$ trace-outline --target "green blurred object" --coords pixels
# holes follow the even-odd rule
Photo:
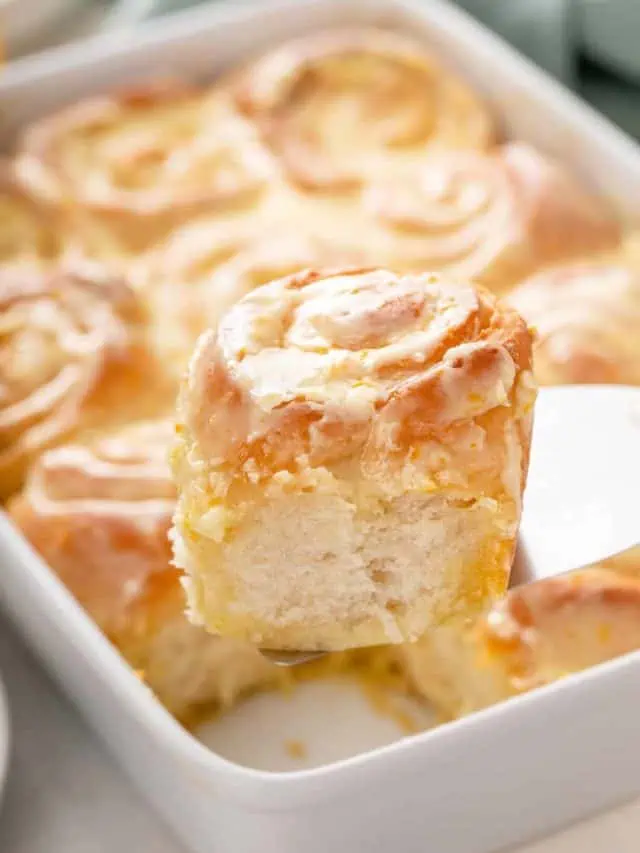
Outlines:
[[[585,62],[580,72],[578,93],[631,135],[640,140],[640,87],[636,84],[620,78],[596,66]]]
[[[571,0],[460,0],[459,4],[468,12],[508,41],[516,48],[551,74],[570,86],[576,84],[576,38],[575,3]]]
[[[585,54],[605,68],[625,79],[633,80],[640,85],[640,52],[637,47],[640,34],[640,2],[636,0],[577,0],[580,13],[581,40]]]
[[[486,25],[493,29],[540,66],[572,88],[627,132],[640,139],[640,50],[636,48],[634,60],[633,46],[640,38],[640,0],[460,0],[460,5]]]

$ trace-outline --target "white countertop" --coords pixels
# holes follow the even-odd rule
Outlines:
[[[12,853],[183,853],[187,853],[158,820],[115,765],[73,707],[52,682],[7,623],[0,620],[0,665],[9,698],[12,732],[11,761],[0,818],[0,849]],[[640,805],[640,801],[529,847],[516,853],[637,853],[640,848]]]

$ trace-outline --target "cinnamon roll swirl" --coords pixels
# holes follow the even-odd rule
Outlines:
[[[484,149],[494,136],[491,117],[479,99],[467,86],[439,64],[421,45],[399,35],[379,30],[345,30],[292,41],[257,61],[241,75],[236,87],[237,103],[258,124],[268,145],[281,161],[293,182],[304,190],[341,192],[360,188],[382,169],[440,149]]]
[[[530,376],[530,336],[523,321],[487,291],[427,274],[399,276],[383,270],[349,270],[329,274],[308,271],[258,288],[234,306],[221,321],[217,330],[204,333],[197,345],[179,403],[179,441],[172,458],[180,498],[175,519],[176,563],[187,571],[191,612],[212,632],[246,639],[267,649],[330,649],[403,642],[505,590],[508,579],[526,473],[534,389]]]
[[[533,148],[523,143],[510,143],[489,154],[477,152],[450,152],[428,159],[420,167],[409,170],[404,177],[384,178],[370,188],[363,202],[375,221],[366,227],[373,230],[370,238],[393,267],[444,270],[459,277],[480,282],[498,292],[502,292],[537,268],[573,256],[613,248],[620,240],[620,228],[603,203],[591,196],[557,165],[547,160]]]
[[[123,280],[99,274],[97,270],[40,272],[6,267],[0,274],[0,496],[5,497],[19,486],[27,466],[44,449],[93,424],[130,418],[133,413],[158,404],[153,394],[159,387],[161,372],[146,344],[143,310],[134,293]]]
[[[640,575],[637,571],[636,577],[597,567],[527,585],[512,591],[472,625],[445,626],[416,643],[405,646],[402,651],[409,675],[418,691],[436,705],[446,717],[458,717],[640,648]]]
[[[80,102],[38,122],[25,131],[15,164],[21,180],[35,196],[56,207],[78,207],[115,230],[125,245],[138,247],[161,235],[168,228],[196,213],[224,210],[256,201],[273,175],[274,163],[249,123],[233,110],[227,98],[212,91],[203,91],[179,83],[154,86]]]
[[[12,501],[10,511],[14,520],[69,590],[171,712],[183,719],[190,717],[200,704],[229,704],[240,692],[273,679],[273,667],[253,648],[234,641],[214,638],[189,623],[184,616],[184,598],[177,570],[171,566],[171,551],[167,535],[175,502],[174,488],[168,472],[167,453],[174,426],[165,420],[138,423],[103,435],[89,443],[64,444],[44,454],[30,473],[23,493]]]
[[[510,294],[509,300],[537,330],[535,369],[537,377],[542,384],[605,383],[640,384],[640,265],[633,265],[622,256],[592,260],[587,259],[546,270],[528,280]]]

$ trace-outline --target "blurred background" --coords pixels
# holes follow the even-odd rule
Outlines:
[[[640,0],[459,0],[460,5],[508,40],[537,63],[579,93],[629,133],[640,139],[640,51],[637,46],[640,33]],[[10,60],[20,59],[47,48],[103,32],[115,32],[137,26],[146,19],[170,13],[200,3],[204,0],[0,0],[0,25],[5,47],[5,56]]]

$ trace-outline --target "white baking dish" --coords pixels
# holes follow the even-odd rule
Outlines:
[[[395,849],[406,853],[484,853],[526,840],[640,793],[640,740],[637,721],[640,704],[640,654],[635,654],[455,723],[344,760],[297,772],[265,772],[223,759],[186,732],[162,709],[43,563],[12,528],[5,517],[0,517],[0,600],[142,790],[188,845],[201,853],[382,853]],[[436,0],[272,0],[268,3],[220,3],[150,25],[143,33],[93,41],[8,67],[0,81],[0,120],[5,142],[27,120],[85,94],[145,77],[180,73],[196,77],[212,76],[219,67],[293,34],[347,22],[379,23],[408,28],[454,64],[483,92],[503,119],[508,133],[531,141],[564,160],[611,199],[623,215],[636,218],[640,212],[640,151],[633,143],[456,9]],[[309,728],[336,729],[335,740],[372,723],[335,703],[307,708]],[[255,766],[270,735],[268,716],[262,726],[247,725],[245,738],[256,743]],[[389,739],[376,733],[372,741]]]

